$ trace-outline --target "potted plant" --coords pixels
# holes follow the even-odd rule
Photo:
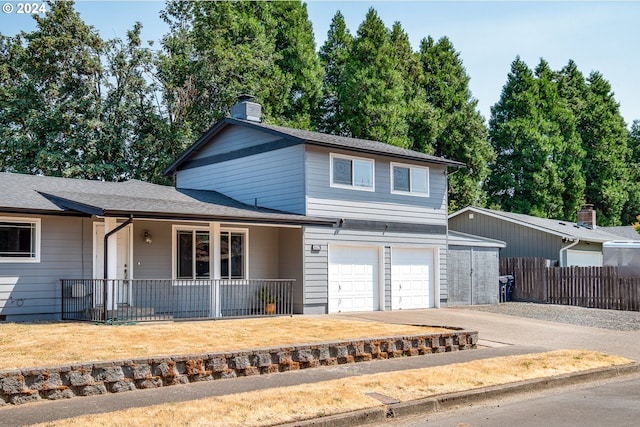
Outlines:
[[[276,313],[276,306],[277,296],[270,292],[270,291],[267,287],[263,287],[258,293],[257,296],[258,300],[264,304],[264,314],[271,315]]]

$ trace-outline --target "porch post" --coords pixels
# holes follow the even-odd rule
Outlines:
[[[107,240],[107,262],[105,274],[105,279],[109,279],[105,283],[107,290],[105,305],[105,310],[117,310],[117,304],[114,293],[114,281],[117,277],[117,237],[115,236]],[[117,218],[110,218],[104,217],[104,223],[105,237],[111,231],[117,227]]]
[[[210,249],[212,252],[210,255],[210,274],[212,279],[211,300],[211,317],[221,317],[220,285],[221,273],[221,260],[220,237],[220,223],[216,222],[210,222]]]

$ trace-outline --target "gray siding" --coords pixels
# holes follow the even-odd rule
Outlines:
[[[378,156],[357,155],[360,157],[373,158],[375,162],[375,192],[330,187],[330,151],[314,147],[307,147],[305,157],[307,183],[306,184],[307,196],[306,211],[307,215],[318,216],[413,223],[446,225],[447,221],[445,168],[437,165],[429,165],[429,178],[430,194],[428,198],[395,194],[391,194],[390,159]],[[348,152],[337,150],[333,153],[350,155]],[[420,166],[425,164],[414,163]]]
[[[194,155],[190,160],[200,159],[215,155],[227,153],[255,146],[280,139],[280,137],[259,130],[241,126],[228,126],[216,135],[215,142],[207,144]]]
[[[304,178],[303,155],[304,149],[303,145],[298,145],[218,163],[179,171],[176,176],[176,188],[183,188],[203,190],[214,190],[240,201],[252,205],[256,202],[260,206],[296,213],[304,214]]]
[[[385,247],[385,308],[390,308],[391,301],[390,288],[390,257],[387,261],[388,247],[392,248],[393,246],[406,247],[440,248],[440,258],[438,266],[440,277],[440,297],[446,299],[447,291],[446,287],[447,279],[446,235],[410,234],[374,232],[347,230],[336,230],[317,227],[306,227],[304,231],[304,314],[323,314],[328,312],[328,245],[334,244]],[[321,251],[311,251],[311,245],[320,245]]]
[[[449,228],[456,231],[499,240],[506,242],[507,247],[501,250],[500,257],[541,257],[553,260],[558,260],[559,252],[563,245],[560,237],[507,221],[502,220],[475,212],[473,220],[468,218],[469,213],[465,212],[450,219]]]
[[[302,228],[281,228],[278,232],[278,266],[279,278],[284,279],[295,279],[294,292],[294,313],[303,313],[303,253]]]
[[[0,263],[0,315],[6,316],[6,321],[22,321],[38,319],[59,319],[61,315],[61,290],[60,279],[90,277],[92,270],[92,226],[89,219],[53,217],[44,217],[41,221],[41,258],[39,263]],[[19,217],[16,215],[2,215],[9,217]]]
[[[172,268],[173,264],[172,255],[172,223],[161,221],[134,221],[132,230],[133,250],[133,268],[131,272],[133,278],[138,279],[168,279],[172,277]],[[147,244],[143,238],[143,234],[146,229],[153,237],[152,244]],[[205,226],[208,224],[200,224],[199,225]]]

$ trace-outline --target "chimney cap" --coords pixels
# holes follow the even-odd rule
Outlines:
[[[255,96],[248,94],[241,94],[237,96],[237,98],[238,102],[253,101],[255,98]]]
[[[232,118],[256,122],[262,122],[262,116],[261,105],[251,101],[255,98],[253,96],[246,94],[242,94],[238,96],[238,102],[230,108],[230,114]]]

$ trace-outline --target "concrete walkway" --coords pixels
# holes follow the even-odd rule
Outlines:
[[[619,355],[635,360],[640,360],[640,331],[622,332],[542,321],[462,309],[438,309],[332,315],[338,317],[406,324],[465,327],[479,331],[481,349],[473,350],[327,367],[259,376],[206,382],[148,390],[140,390],[123,393],[48,402],[40,402],[18,406],[7,406],[0,408],[0,426],[19,426],[88,414],[100,413],[135,407],[140,407],[170,402],[187,401],[206,397],[301,384],[361,375],[451,364],[479,359],[539,352],[556,349],[582,349],[598,351]],[[362,420],[337,417],[336,425],[357,425]]]

